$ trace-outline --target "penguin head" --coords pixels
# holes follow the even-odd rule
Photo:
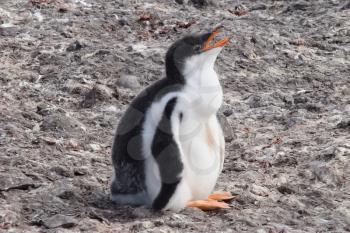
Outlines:
[[[202,69],[206,66],[214,66],[215,61],[223,46],[229,43],[229,38],[226,37],[220,40],[215,40],[220,31],[222,27],[218,27],[211,31],[200,34],[195,34],[189,35],[175,42],[168,50],[166,56],[166,69],[167,77],[173,79],[184,82],[185,77],[192,72],[196,70]]]

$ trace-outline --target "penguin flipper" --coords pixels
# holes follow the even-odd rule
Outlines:
[[[159,193],[153,202],[153,208],[158,209],[164,209],[175,192],[177,187],[181,180],[180,174],[182,173],[183,169],[183,164],[181,160],[181,151],[178,144],[175,139],[173,130],[174,131],[176,127],[176,122],[178,122],[179,118],[173,114],[175,106],[176,106],[177,98],[175,97],[168,101],[164,109],[163,114],[159,123],[156,130],[153,140],[152,145],[152,153],[158,165],[161,182],[161,188]]]

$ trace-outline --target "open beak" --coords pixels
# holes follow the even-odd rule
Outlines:
[[[222,28],[223,27],[217,27],[217,28],[213,30],[213,31],[207,40],[204,44],[202,50],[203,52],[206,51],[210,50],[214,48],[222,47],[227,44],[229,43],[230,39],[227,37],[224,38],[220,40],[215,42],[215,38],[219,33]]]

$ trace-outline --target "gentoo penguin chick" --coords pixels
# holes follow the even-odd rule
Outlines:
[[[229,193],[214,194],[209,195],[213,190],[223,166],[224,156],[224,138],[222,130],[217,118],[217,112],[222,103],[223,94],[218,77],[214,69],[214,63],[223,46],[229,42],[228,37],[216,42],[215,38],[219,31],[218,27],[211,32],[187,36],[176,42],[168,49],[166,56],[166,77],[152,84],[139,94],[132,102],[119,123],[115,137],[112,152],[112,159],[115,171],[111,186],[111,199],[117,204],[145,205],[158,210],[169,210],[178,211],[186,207],[197,207],[202,209],[223,208],[228,208],[227,204],[219,201],[232,198]]]

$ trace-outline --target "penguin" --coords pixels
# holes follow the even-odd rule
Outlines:
[[[191,34],[173,43],[167,51],[165,59],[166,77],[157,81],[142,91],[131,103],[118,124],[112,148],[112,160],[114,172],[111,184],[111,200],[117,204],[138,206],[143,205],[158,210],[164,210],[179,211],[187,207],[196,207],[202,209],[229,208],[228,204],[220,201],[233,198],[229,193],[217,193],[211,194],[223,167],[225,146],[223,132],[217,117],[218,112],[223,100],[223,93],[218,76],[214,69],[214,65],[217,57],[224,46],[229,43],[229,38],[215,39],[223,27],[218,27],[213,30],[199,34]]]

